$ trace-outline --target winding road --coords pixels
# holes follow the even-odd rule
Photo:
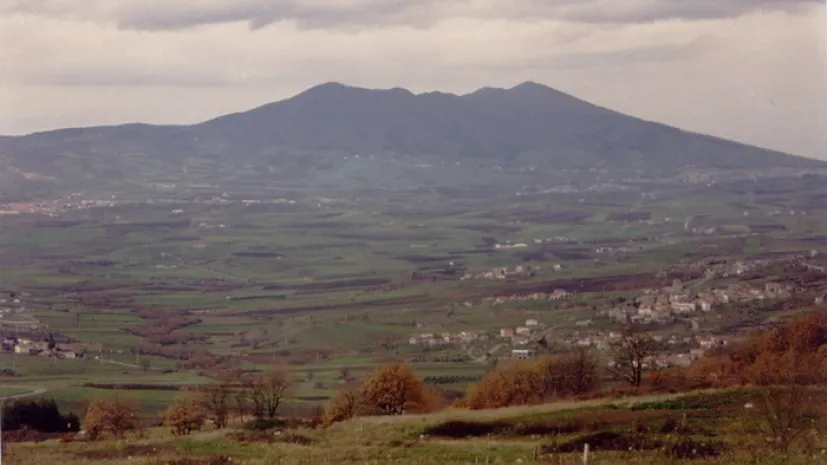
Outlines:
[[[23,398],[42,395],[49,391],[45,387],[41,387],[15,386],[4,386],[0,385],[0,388],[7,389],[25,389],[30,391],[27,392],[5,396],[0,397],[0,401]]]

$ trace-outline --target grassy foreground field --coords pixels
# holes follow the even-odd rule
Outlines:
[[[607,400],[561,402],[537,406],[483,411],[450,410],[436,414],[359,418],[324,429],[278,429],[266,431],[247,431],[238,426],[218,431],[207,431],[184,438],[172,437],[167,430],[158,428],[145,431],[143,436],[114,441],[62,443],[56,440],[34,443],[6,444],[5,464],[118,464],[123,463],[185,465],[253,464],[488,464],[500,463],[545,464],[581,464],[583,442],[591,444],[590,464],[661,464],[682,463],[731,464],[827,464],[827,438],[813,431],[808,437],[807,446],[787,454],[775,453],[766,443],[761,410],[745,408],[745,403],[754,398],[754,392],[742,390],[725,390]]]

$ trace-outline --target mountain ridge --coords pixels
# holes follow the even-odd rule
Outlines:
[[[101,175],[119,181],[135,178],[134,168],[149,165],[157,172],[178,169],[195,159],[228,164],[267,166],[270,171],[281,165],[304,166],[302,175],[313,176],[312,165],[326,165],[332,158],[351,155],[399,156],[442,161],[472,161],[497,166],[507,163],[517,166],[532,166],[542,171],[565,169],[599,169],[614,172],[644,172],[653,177],[691,167],[705,169],[750,169],[755,167],[824,168],[825,162],[695,133],[622,114],[531,80],[509,88],[484,87],[468,93],[425,92],[417,94],[403,88],[369,89],[332,82],[315,85],[292,97],[187,125],[157,125],[144,123],[68,128],[0,138],[0,159],[15,168],[81,184]]]

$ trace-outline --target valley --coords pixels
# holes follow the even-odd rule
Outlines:
[[[817,305],[824,292],[826,206],[811,201],[827,194],[821,175],[796,176],[796,189],[778,194],[794,178],[770,177],[760,182],[732,180],[699,185],[666,178],[657,185],[622,180],[622,190],[592,186],[569,192],[511,192],[465,189],[457,193],[392,190],[349,196],[284,190],[257,196],[204,186],[196,196],[170,188],[166,194],[79,192],[59,198],[5,204],[2,210],[19,212],[0,216],[0,258],[4,264],[5,312],[0,320],[6,335],[33,341],[28,345],[10,342],[0,360],[21,377],[6,377],[3,386],[43,384],[61,402],[76,408],[102,391],[95,384],[142,385],[136,394],[159,400],[144,405],[150,417],[178,394],[164,386],[191,386],[210,381],[210,373],[233,365],[252,371],[275,364],[288,367],[300,386],[291,405],[298,411],[313,409],[349,379],[365,376],[375,365],[396,357],[413,362],[417,372],[448,390],[461,391],[496,361],[524,351],[539,353],[586,345],[604,351],[625,320],[643,324],[671,345],[657,363],[684,367],[714,341],[728,341]],[[46,348],[48,336],[58,341],[58,351]],[[356,192],[359,178],[345,178]]]
[[[7,396],[55,399],[43,408],[83,414],[97,405],[133,402],[139,434],[156,434],[172,408],[191,413],[190,402],[218,392],[225,408],[230,394],[239,404],[230,443],[259,443],[275,420],[320,425],[323,406],[330,408],[385,367],[407,366],[431,401],[416,406],[422,412],[446,411],[420,419],[429,425],[370,427],[391,420],[351,411],[342,418],[383,436],[404,456],[408,447],[458,464],[490,454],[449,452],[466,441],[483,448],[473,431],[493,431],[511,459],[539,461],[546,455],[580,450],[582,443],[546,444],[517,424],[434,422],[464,410],[548,402],[526,418],[569,402],[660,392],[672,396],[688,386],[666,381],[712,362],[748,337],[824,307],[827,291],[827,163],[738,144],[628,117],[531,82],[509,89],[484,89],[464,96],[322,85],[286,100],[189,126],[130,125],[62,130],[0,139],[0,388]],[[554,390],[527,399],[469,406],[476,388],[494,377],[535,373],[534,363],[557,363],[575,353],[594,359],[588,386],[562,394]],[[637,445],[651,452],[673,443],[654,423],[678,421],[659,403],[649,440],[629,430],[631,423],[649,420],[648,413],[613,412],[627,407],[599,405],[606,424],[572,426],[570,433],[594,433],[612,453]],[[338,463],[380,457],[381,450],[334,427],[330,433],[284,433],[303,444],[336,440]],[[219,464],[263,446],[237,449],[224,443],[218,423],[194,442],[151,436],[143,447],[196,450],[214,438],[230,449]],[[754,391],[703,393],[732,400],[726,408],[688,407],[693,423],[738,412]],[[633,329],[657,347],[626,364],[617,351]],[[119,460],[133,455],[100,451],[65,445],[77,460]],[[282,387],[269,419],[262,413],[261,386]],[[9,432],[16,443],[40,440],[26,427]],[[573,415],[588,415],[592,404],[576,403]],[[713,371],[698,386],[731,387],[713,380]],[[618,366],[641,368],[630,378],[619,373]],[[22,457],[29,445],[15,444],[12,457]],[[743,441],[750,435],[742,430],[727,441]],[[249,404],[259,402],[253,425]],[[806,349],[817,355],[817,337]],[[361,453],[347,449],[354,439]],[[405,405],[384,412],[407,412]]]

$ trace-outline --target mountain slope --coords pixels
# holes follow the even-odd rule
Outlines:
[[[7,167],[81,185],[102,178],[118,181],[133,179],[138,171],[150,176],[189,164],[216,165],[257,164],[271,166],[307,165],[325,157],[348,155],[399,156],[443,161],[484,160],[499,163],[513,162],[549,170],[563,168],[595,168],[656,173],[672,172],[687,167],[714,168],[823,167],[825,163],[701,135],[630,117],[586,102],[543,85],[528,82],[510,89],[485,88],[463,96],[435,92],[416,95],[404,89],[372,90],[350,87],[335,83],[319,85],[289,99],[189,126],[156,126],[143,124],[58,130],[17,137],[0,138],[0,158]]]

